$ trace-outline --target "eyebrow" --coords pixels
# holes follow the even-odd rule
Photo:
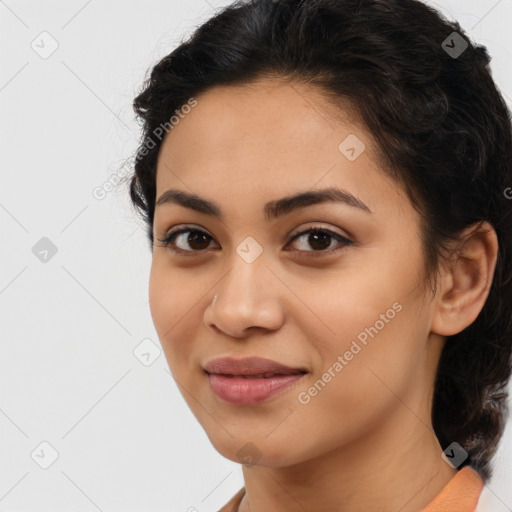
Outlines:
[[[370,214],[373,213],[365,203],[345,190],[333,187],[317,190],[309,190],[279,199],[267,202],[264,207],[264,212],[265,218],[269,221],[283,216],[293,211],[313,205],[329,202],[341,203],[353,207]],[[169,189],[163,193],[156,202],[155,207],[165,204],[177,204],[189,209],[224,220],[224,216],[220,207],[217,203],[187,192],[175,189]]]

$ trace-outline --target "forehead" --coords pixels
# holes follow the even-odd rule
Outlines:
[[[385,174],[377,161],[375,142],[348,103],[346,109],[335,107],[319,89],[310,85],[279,80],[261,80],[242,86],[219,86],[211,88],[196,97],[197,105],[176,124],[163,141],[157,164],[157,198],[168,188],[179,188],[203,196],[216,197],[220,203],[239,200],[246,203],[267,201],[272,198],[289,195],[295,190],[340,186],[362,199],[372,210],[384,207],[387,199],[387,208],[400,208],[400,201],[407,201],[402,192]],[[344,152],[347,139],[360,155],[350,160]]]

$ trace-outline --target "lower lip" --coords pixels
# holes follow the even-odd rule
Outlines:
[[[255,378],[229,377],[217,374],[208,374],[209,381],[212,391],[219,397],[230,404],[237,405],[249,405],[263,401],[290,387],[307,374],[300,374],[276,376],[267,378]]]

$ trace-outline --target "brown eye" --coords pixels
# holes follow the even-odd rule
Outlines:
[[[328,249],[332,238],[330,234],[323,232],[310,232],[307,236],[307,242],[309,246],[316,250],[323,250]]]
[[[170,233],[163,239],[158,240],[166,247],[168,247],[178,252],[198,252],[207,249],[212,239],[208,234],[203,231],[196,229],[181,229]],[[179,244],[186,247],[176,247],[176,239]],[[187,243],[190,248],[187,248]]]
[[[314,252],[328,254],[338,251],[325,251],[331,247],[331,242],[335,241],[342,245],[348,245],[352,244],[352,241],[338,234],[326,229],[318,228],[313,228],[302,232],[293,237],[292,242],[303,237],[304,241],[301,245],[303,248],[298,250],[304,252]],[[304,247],[309,247],[313,248],[313,250],[308,250]]]
[[[312,228],[297,234],[293,237],[290,243],[303,238],[306,241],[301,244],[303,248],[299,249],[298,252],[307,253],[312,256],[328,255],[339,251],[345,246],[351,245],[353,242],[347,238],[339,234],[327,229],[317,228]],[[158,240],[162,245],[179,254],[192,256],[196,253],[200,253],[207,250],[213,238],[202,230],[189,228],[182,228],[168,233],[166,237]],[[341,245],[341,249],[330,250],[334,241],[334,246]],[[311,251],[307,247],[313,248]]]
[[[204,232],[198,231],[191,231],[187,238],[186,236],[186,241],[193,249],[198,250],[203,250],[207,248],[209,244],[208,237]]]

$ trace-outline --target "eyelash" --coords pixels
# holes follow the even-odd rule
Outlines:
[[[304,231],[302,231],[293,236],[289,243],[293,242],[297,239],[308,234],[326,234],[338,241],[346,246],[336,250],[304,251],[299,250],[298,252],[312,253],[311,256],[316,257],[321,256],[325,256],[333,254],[343,250],[348,246],[354,244],[351,240],[328,229],[315,227]],[[213,238],[205,232],[199,229],[188,227],[169,232],[164,238],[156,238],[160,243],[174,252],[186,256],[192,256],[207,250],[185,250],[177,248],[173,244],[177,236],[184,233],[200,233],[205,235],[213,240]]]

